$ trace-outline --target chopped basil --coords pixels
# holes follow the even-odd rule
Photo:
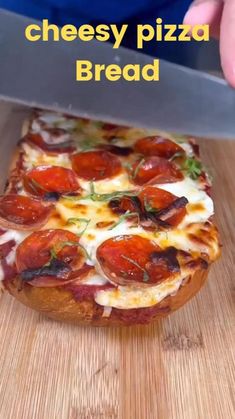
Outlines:
[[[72,224],[83,223],[81,222],[89,223],[90,221],[90,220],[83,218],[79,218],[73,217],[75,218],[69,218],[67,221],[67,223]]]
[[[53,247],[50,251],[51,260],[54,259],[58,258],[57,257],[57,255],[54,248]]]
[[[138,213],[134,212],[130,212],[129,209],[126,213],[120,216],[118,221],[112,226],[108,229],[111,230],[115,228],[123,222],[128,218],[134,216],[138,216]]]
[[[31,178],[30,181],[31,186],[36,194],[38,191],[38,189],[43,191],[48,192],[48,190],[46,189],[35,180],[36,179]]]
[[[90,192],[88,195],[78,198],[81,199],[90,199],[93,201],[100,201],[107,202],[113,199],[121,197],[125,195],[130,196],[134,196],[138,195],[134,192],[132,191],[118,191],[110,193],[102,194],[96,193],[95,191],[94,184],[92,181],[90,184]]]
[[[125,168],[130,171],[132,170],[132,165],[128,162],[123,162],[122,164],[124,168]]]
[[[59,251],[63,249],[64,247],[69,246],[75,246],[79,244],[76,242],[68,241],[64,241],[60,243],[59,243],[58,247],[60,248],[58,249]]]
[[[52,261],[57,259],[57,253],[61,250],[66,246],[74,246],[77,244],[73,242],[64,241],[66,242],[63,242],[59,243],[59,246],[56,246],[56,245],[50,249],[50,260],[43,266],[48,266],[50,265]]]
[[[202,163],[194,158],[187,158],[184,162],[182,166],[182,170],[185,171],[188,176],[192,178],[191,179],[195,180],[201,175],[202,171]]]
[[[90,192],[91,194],[95,194],[95,190],[94,183],[92,180],[90,183]]]
[[[70,218],[67,220],[67,224],[71,224],[78,225],[76,224],[82,225],[80,224],[85,224],[85,225],[82,231],[76,234],[80,237],[83,235],[87,228],[89,223],[90,223],[91,220],[90,219],[82,218],[78,218],[72,217],[74,218]]]
[[[55,250],[56,249],[52,248],[50,250],[50,258],[48,262],[43,265],[43,267],[47,267],[50,266],[50,265],[52,261],[57,259],[57,255]]]
[[[84,152],[94,149],[96,146],[96,141],[93,141],[95,140],[90,138],[86,138],[80,143],[78,143],[80,150],[78,151],[83,152]]]
[[[62,246],[60,250],[65,246],[77,246],[81,248],[84,252],[86,256],[90,261],[91,259],[91,258],[86,249],[79,243],[67,241],[61,243],[62,245]]]
[[[132,178],[135,179],[137,175],[145,160],[143,157],[143,160],[142,158],[136,167],[132,175]]]
[[[85,199],[79,195],[70,195],[72,196],[68,195],[62,195],[61,198],[64,199],[72,201],[76,201],[78,200]]]
[[[147,197],[144,197],[144,207],[147,212],[156,212],[159,210],[156,208],[152,207],[151,203],[148,201],[147,202]]]
[[[133,197],[138,196],[139,192],[135,191],[118,191],[110,193],[106,193],[100,194],[95,192],[94,183],[90,181],[90,191],[91,192],[86,195],[82,196],[81,195],[73,196],[63,195],[62,199],[73,200],[71,201],[85,200],[89,199],[95,202],[95,201],[100,202],[108,202],[113,199],[118,198],[120,198],[124,196],[128,196]]]
[[[148,272],[143,268],[134,260],[124,255],[121,256],[121,257],[134,265],[140,269],[143,273],[143,280],[144,282],[148,282],[150,278]]]
[[[65,246],[77,246],[81,248],[84,252],[86,256],[90,261],[91,259],[91,258],[87,251],[80,243],[76,242],[69,241],[65,241],[60,243],[59,242],[58,246],[55,245],[50,251],[51,256],[51,260],[53,258],[57,258],[57,252],[61,251]]]

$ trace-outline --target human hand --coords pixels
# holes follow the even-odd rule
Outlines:
[[[220,38],[220,49],[221,63],[224,74],[228,82],[235,88],[235,0],[194,0],[184,18],[184,24],[194,25],[199,24],[209,24],[210,26],[211,35]]]

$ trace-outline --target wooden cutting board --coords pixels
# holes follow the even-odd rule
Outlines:
[[[0,340],[1,344],[0,359],[0,419],[210,419],[235,418],[235,406],[234,402],[235,390],[235,322],[234,307],[235,287],[234,283],[235,273],[234,263],[235,259],[235,142],[200,140],[204,160],[213,173],[214,179],[214,196],[217,218],[223,245],[222,259],[212,267],[208,282],[202,291],[182,309],[164,320],[151,326],[126,328],[105,328],[77,327],[52,321],[23,306],[5,293],[0,301]],[[7,146],[11,138],[18,139],[20,127],[24,112],[0,105],[0,136],[1,167],[6,170],[8,157]]]

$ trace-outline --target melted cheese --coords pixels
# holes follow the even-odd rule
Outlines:
[[[108,281],[102,276],[98,274],[94,274],[96,275],[93,275],[87,279],[82,283],[85,283],[87,285],[104,286],[103,285],[107,284]]]
[[[98,181],[94,182],[95,188],[96,193],[102,194],[107,193],[111,193],[115,191],[117,191],[132,190],[136,188],[134,186],[130,181],[127,173],[123,172],[113,178],[111,178],[108,182],[104,181]],[[84,190],[89,192],[90,190],[90,182],[82,180],[80,177],[79,182],[81,186]]]
[[[82,200],[70,202],[65,200],[57,204],[57,210],[65,222],[70,218],[86,218],[91,221],[81,239],[81,243],[88,251],[95,266],[96,262],[96,251],[99,245],[104,241],[115,236],[129,234],[136,234],[145,237],[149,237],[158,244],[164,247],[168,245],[177,245],[177,247],[187,251],[192,250],[194,246],[198,251],[198,246],[194,245],[187,237],[187,225],[192,223],[196,224],[205,222],[212,216],[214,211],[213,207],[213,203],[211,199],[204,191],[200,190],[196,187],[196,182],[186,178],[184,181],[171,184],[161,185],[156,185],[173,193],[177,196],[185,196],[189,200],[189,204],[187,208],[187,215],[177,229],[155,233],[147,232],[140,226],[134,228],[129,221],[124,221],[110,230],[110,226],[105,229],[98,229],[96,224],[100,222],[114,222],[118,221],[118,217],[109,210],[106,203],[102,202],[96,202],[89,200]],[[109,193],[110,191],[117,190],[114,181],[110,180],[109,182],[104,182],[102,193]],[[75,233],[79,230],[76,225],[69,225],[65,227]],[[200,202],[200,208],[195,211],[193,205]],[[101,182],[95,182],[95,190],[98,191],[97,184]]]
[[[103,306],[110,306],[116,308],[123,309],[142,308],[146,307],[150,307],[158,303],[162,300],[167,296],[173,294],[177,292],[182,282],[184,277],[182,272],[181,276],[169,281],[165,281],[162,284],[143,289],[125,286],[126,287],[118,287],[117,289],[111,290],[100,291],[96,293],[95,300],[97,303]]]
[[[83,199],[61,199],[56,204],[56,213],[43,228],[63,228],[77,234],[83,229],[84,225],[79,219],[85,219],[89,222],[80,240],[81,245],[85,247],[90,257],[89,264],[95,266],[97,272],[91,275],[82,282],[88,285],[103,285],[108,283],[96,259],[96,252],[99,245],[109,238],[121,235],[137,235],[148,238],[163,248],[171,246],[190,252],[207,254],[210,260],[214,260],[219,253],[217,235],[212,225],[205,227],[205,223],[214,213],[213,201],[203,189],[203,185],[187,177],[183,181],[155,186],[180,197],[184,196],[188,199],[187,214],[181,224],[176,228],[166,231],[147,232],[140,226],[134,226],[127,219],[118,224],[119,218],[108,207],[107,202],[95,201],[84,198],[89,194],[91,185],[88,181],[78,178],[84,197]],[[104,316],[109,315],[112,307],[126,309],[153,306],[169,295],[176,293],[185,277],[191,273],[183,270],[179,275],[158,285],[144,288],[127,286],[96,292],[95,301],[104,307]],[[63,116],[49,112],[40,112],[37,118],[33,122],[31,128],[34,132],[42,132],[45,127],[59,127],[69,131],[77,146],[78,151],[82,149],[81,145],[85,140],[91,143],[106,142],[102,137],[102,131],[99,124],[95,122],[73,119],[67,119]],[[25,169],[40,165],[56,165],[71,168],[71,162],[68,154],[49,155],[40,150],[27,144],[23,144]],[[123,171],[117,176],[107,180],[94,182],[95,193],[104,194],[120,191],[130,191],[136,188],[129,179],[127,172]],[[119,146],[131,146],[139,138],[149,135],[162,135],[166,137],[166,133],[144,130],[119,128],[113,143]],[[18,245],[30,232],[24,233],[11,230],[0,237],[0,244],[13,238]],[[180,144],[188,156],[193,156],[193,148],[182,137]],[[6,259],[10,265],[14,262],[15,254],[15,248]],[[167,133],[167,137],[178,143],[177,138]],[[199,237],[201,234],[202,240],[192,240],[193,236]],[[69,223],[68,219],[74,219],[74,223]],[[0,266],[0,280],[3,275]],[[134,157],[130,156],[130,161]]]
[[[204,222],[210,218],[214,213],[214,206],[212,200],[207,193],[199,188],[201,187],[199,183],[189,178],[186,178],[182,181],[173,183],[158,185],[157,184],[158,188],[165,190],[179,197],[183,196],[187,198],[190,204],[186,207],[187,209],[187,215],[180,224],[180,228],[184,228],[191,223],[197,223]],[[196,207],[195,204],[200,204],[200,206]]]
[[[11,230],[7,230],[4,234],[0,236],[0,245],[9,241],[13,240],[17,243],[15,244],[18,244],[30,233],[26,233],[22,231]]]
[[[40,122],[44,123],[47,127],[52,128],[58,127],[67,130],[72,130],[76,128],[77,124],[77,123],[76,119],[72,119],[64,117],[62,114],[58,114],[51,112],[40,112],[39,115],[38,119],[34,119],[34,120],[32,124],[32,130],[36,132],[40,132],[41,128],[41,126]]]
[[[4,279],[4,271],[3,271],[1,263],[0,264],[0,281],[3,281]],[[1,283],[0,286],[1,288]]]
[[[56,155],[51,155],[44,153],[39,149],[34,147],[32,147],[26,143],[25,142],[22,146],[22,147],[24,151],[24,167],[27,169],[31,169],[39,165],[47,165],[62,166],[66,168],[72,167],[71,166],[71,165],[68,154],[64,153],[63,153]]]

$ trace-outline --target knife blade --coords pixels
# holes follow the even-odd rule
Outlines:
[[[235,138],[235,91],[222,79],[161,60],[160,65],[160,82],[143,81],[129,82],[122,79],[116,82],[111,82],[104,79],[100,81],[79,82],[75,81],[75,63],[77,59],[89,60],[94,63],[107,64],[117,63],[122,67],[127,64],[137,64],[144,65],[154,62],[152,57],[121,47],[117,50],[113,49],[111,44],[96,41],[84,42],[75,41],[71,42],[63,42],[44,41],[31,42],[27,41],[24,34],[26,26],[37,21],[0,9],[0,99],[35,107],[67,113],[76,116],[120,124],[159,129],[177,133],[216,138]]]

